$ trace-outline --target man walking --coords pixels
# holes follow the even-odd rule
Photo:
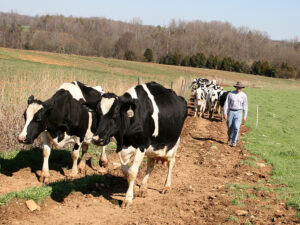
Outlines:
[[[241,123],[243,117],[243,124],[246,120],[248,111],[248,102],[246,94],[242,92],[242,88],[246,87],[240,82],[238,82],[233,86],[237,89],[236,90],[229,93],[226,99],[224,106],[224,117],[227,121],[228,133],[228,144],[232,143],[231,144],[232,147],[235,147],[237,143],[238,135]],[[243,116],[242,114],[243,111]]]

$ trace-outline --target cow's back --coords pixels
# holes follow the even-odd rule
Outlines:
[[[176,143],[181,133],[185,118],[187,117],[187,103],[183,97],[178,96],[175,92],[170,89],[167,89],[160,85],[154,82],[152,82],[147,84],[148,89],[154,97],[154,98],[159,110],[158,116],[159,126],[159,131],[157,137],[153,138],[153,142],[158,144],[165,143],[167,144],[168,142],[172,145]]]

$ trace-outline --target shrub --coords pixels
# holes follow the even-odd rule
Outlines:
[[[190,61],[191,57],[190,56],[186,56],[182,59],[181,64],[183,66],[191,66]]]
[[[153,53],[152,49],[148,48],[147,48],[144,53],[144,57],[147,62],[152,62],[153,60]]]
[[[136,60],[136,54],[132,51],[130,50],[126,50],[128,51],[125,51],[124,55],[124,59],[129,60],[131,61]]]

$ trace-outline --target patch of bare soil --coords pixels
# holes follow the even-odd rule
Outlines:
[[[243,147],[243,143],[239,142],[238,147],[232,148],[226,144],[226,122],[210,121],[205,119],[188,117],[186,121],[181,140],[176,163],[173,171],[171,192],[165,195],[161,193],[167,173],[167,168],[160,164],[156,164],[155,168],[149,179],[149,189],[145,198],[135,198],[131,207],[127,209],[121,209],[120,204],[125,195],[127,183],[119,169],[113,169],[111,164],[106,175],[108,182],[104,184],[96,184],[88,190],[73,192],[60,201],[54,198],[50,197],[41,204],[41,211],[30,212],[26,207],[24,201],[14,200],[8,205],[0,206],[0,224],[296,224],[300,222],[294,217],[296,210],[286,206],[286,202],[279,200],[275,193],[268,191],[276,186],[265,182],[271,179],[270,174],[271,167],[260,160],[262,167],[255,168],[239,162],[248,158],[248,153]],[[0,180],[2,193],[19,186],[24,188],[30,186],[30,182],[34,185],[39,185],[34,174],[27,170],[23,169],[4,179],[4,175],[0,175]],[[265,188],[248,188],[243,190],[242,194],[236,190],[227,188],[231,184],[246,184],[250,187],[256,186]],[[139,185],[145,172],[145,165],[140,170],[137,183]],[[109,156],[114,163],[118,161],[116,153]],[[55,171],[51,171],[54,180],[59,178]],[[242,127],[241,134],[247,132],[246,128]]]

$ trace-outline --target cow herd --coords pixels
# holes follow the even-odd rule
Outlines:
[[[171,187],[171,176],[176,157],[176,152],[180,142],[180,136],[187,113],[187,102],[173,91],[155,82],[137,85],[127,90],[123,95],[119,96],[113,93],[104,93],[101,86],[91,87],[77,81],[62,84],[51,98],[45,101],[38,100],[31,96],[27,100],[27,107],[24,113],[25,125],[18,137],[19,142],[23,144],[32,144],[37,137],[41,134],[43,142],[43,162],[40,182],[47,182],[50,176],[48,163],[52,145],[59,149],[70,143],[74,144],[71,155],[73,163],[70,175],[72,178],[85,169],[86,154],[90,143],[102,147],[102,152],[100,158],[100,165],[106,167],[108,163],[104,147],[112,141],[116,142],[116,151],[119,156],[122,170],[128,182],[128,187],[122,207],[126,207],[131,204],[134,196],[135,182],[138,171],[144,157],[147,156],[147,165],[146,174],[136,195],[144,197],[147,190],[147,181],[153,169],[156,160],[168,162],[168,172],[162,193],[167,193]],[[215,111],[219,113],[224,105],[228,92],[224,91],[222,87],[216,84],[215,80],[199,79],[194,80],[191,85],[192,91],[194,96],[195,116],[200,116],[207,111],[211,119]],[[129,168],[129,162],[133,155],[133,164]],[[78,165],[78,159],[82,148],[82,155]]]
[[[53,96],[45,101],[40,101],[32,96],[28,97],[28,104],[24,113],[25,125],[18,138],[19,142],[25,144],[31,144],[41,134],[43,141],[43,155],[44,159],[40,178],[40,182],[47,182],[50,175],[48,162],[51,150],[51,143],[60,149],[68,143],[73,143],[74,145],[71,155],[73,162],[71,176],[75,176],[85,168],[85,155],[88,149],[88,143],[103,146],[100,163],[105,166],[108,162],[105,152],[105,147],[110,141],[115,140],[117,147],[116,151],[120,159],[122,170],[128,181],[128,189],[121,207],[126,207],[131,204],[134,196],[134,185],[137,174],[144,157],[148,157],[146,174],[143,179],[137,196],[143,197],[146,192],[148,179],[154,167],[155,159],[168,162],[168,172],[162,193],[167,193],[171,187],[171,174],[175,163],[176,153],[180,140],[180,136],[187,113],[187,104],[184,98],[177,96],[173,90],[168,89],[157,83],[151,82],[135,86],[126,91],[123,95],[119,96],[113,93],[104,93],[100,86],[90,87],[79,82],[63,83]],[[77,165],[80,149],[82,149],[82,155],[79,165]],[[131,156],[134,156],[130,168],[129,164]]]
[[[194,79],[191,85],[192,92],[194,103],[194,116],[204,116],[204,112],[209,114],[209,118],[212,119],[214,115],[214,114],[218,114],[222,121],[223,115],[223,110],[222,110],[229,92],[224,90],[221,86],[216,83],[216,80],[211,80],[201,78],[195,79]]]

